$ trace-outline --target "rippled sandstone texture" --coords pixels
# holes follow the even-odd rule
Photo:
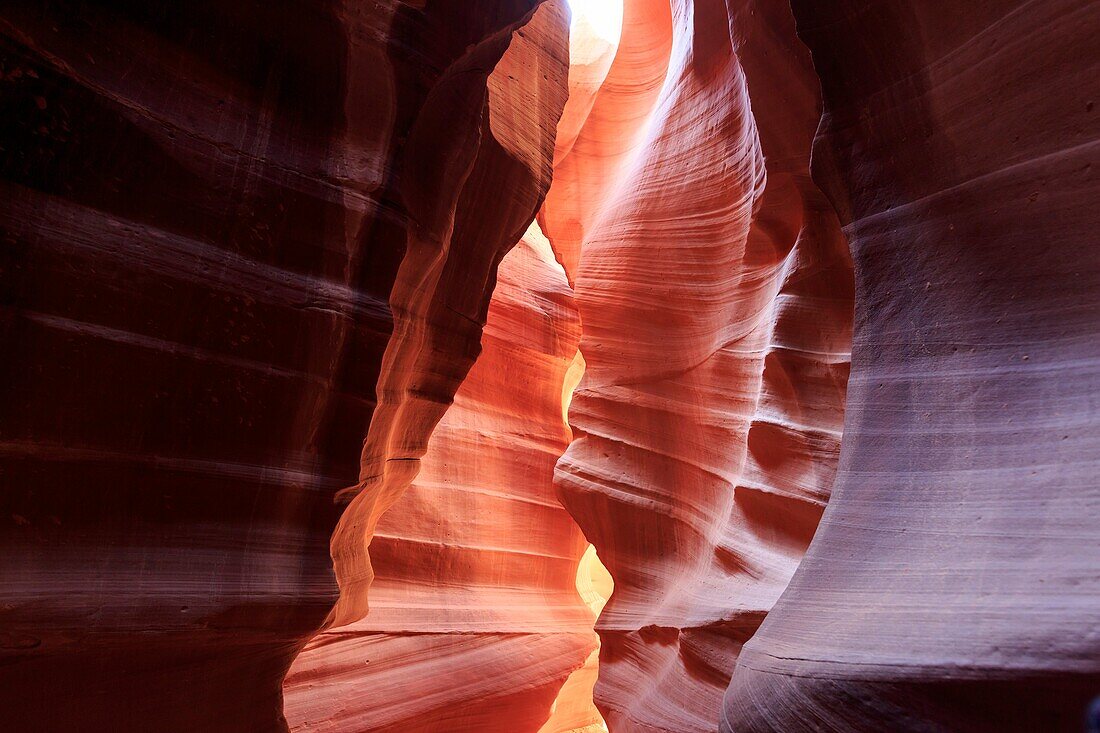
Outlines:
[[[597,624],[602,643],[596,701],[612,731],[714,731],[738,652],[781,593],[805,550],[830,492],[839,447],[851,329],[852,279],[850,259],[835,213],[809,177],[809,152],[819,115],[816,77],[787,7],[775,3],[665,2],[627,2],[620,48],[577,136],[559,138],[555,179],[539,219],[575,283],[587,369],[573,401],[569,419],[577,437],[558,465],[559,493],[613,575],[616,591]]]
[[[11,3],[0,12],[0,268],[5,362],[0,425],[0,706],[20,730],[279,730],[281,676],[335,602],[330,548],[344,595],[288,682],[288,712],[302,729],[535,728],[555,708],[545,733],[591,721],[581,700],[594,671],[567,573],[582,545],[540,482],[510,481],[494,525],[460,464],[504,478],[528,459],[542,472],[564,441],[540,380],[540,416],[518,416],[494,373],[472,373],[498,263],[524,230],[555,175],[539,218],[575,291],[589,370],[573,405],[574,442],[558,466],[557,491],[615,575],[618,591],[598,625],[603,645],[597,699],[613,731],[1078,730],[1085,700],[1100,687],[1097,489],[1100,285],[1095,178],[1098,14],[1094,4],[1077,1],[794,0],[630,0],[616,57],[595,45],[565,91],[563,6],[517,1],[248,4],[201,2]],[[555,331],[552,315],[537,326],[489,331],[486,365],[525,342],[561,369],[571,346],[542,340]],[[844,406],[853,293],[845,234],[855,255],[858,307],[850,401]],[[541,578],[514,578],[507,557],[526,541]],[[527,294],[504,288],[496,307],[538,321]],[[379,526],[380,576],[367,613],[368,541]],[[523,495],[561,534],[524,533]],[[549,435],[538,451],[507,454],[514,432]],[[471,550],[476,539],[496,536],[506,551]],[[820,95],[826,111],[808,174]],[[400,504],[426,450],[426,474]],[[448,480],[455,505],[431,500]]]
[[[286,715],[293,731],[498,731],[502,733],[535,733],[547,721],[566,678],[581,667],[596,645],[592,614],[576,590],[577,566],[588,543],[553,493],[554,465],[571,438],[563,413],[563,397],[576,383],[569,376],[580,339],[580,322],[565,275],[536,226],[501,262],[482,340],[482,352],[432,436],[419,474],[407,491],[381,519],[369,550],[377,575],[370,590],[371,614],[354,624],[331,628],[313,640],[296,660],[286,681]],[[544,733],[572,730],[597,722],[589,683],[555,705],[572,716],[543,729]]]
[[[0,157],[4,378],[0,387],[2,491],[0,619],[0,703],[5,721],[21,730],[257,731],[282,729],[280,682],[291,660],[324,619],[336,598],[329,541],[345,502],[354,499],[332,549],[345,593],[338,617],[346,621],[365,613],[366,537],[377,515],[408,484],[431,431],[475,359],[497,263],[525,231],[549,184],[555,128],[565,98],[566,24],[559,4],[535,25],[530,2],[431,3],[419,8],[393,2],[365,4],[317,1],[279,4],[125,2],[112,5],[14,2],[0,11]]]
[[[742,654],[726,698],[723,731],[854,730],[1082,730],[1087,699],[1100,691],[1100,485],[1096,482],[1100,442],[1100,256],[1097,176],[1100,12],[1094,2],[1059,0],[1052,2],[797,2],[793,10],[821,77],[826,113],[814,155],[814,175],[834,202],[850,238],[857,276],[855,340],[843,447],[834,494],[810,549],[787,591]]]

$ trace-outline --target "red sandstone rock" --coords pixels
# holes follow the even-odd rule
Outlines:
[[[583,326],[582,351],[588,366],[569,415],[578,436],[558,465],[561,498],[596,546],[615,580],[615,593],[598,622],[602,645],[596,699],[612,730],[713,731],[738,651],[779,596],[802,556],[830,490],[839,444],[850,334],[852,278],[847,250],[834,213],[808,177],[810,145],[817,122],[817,89],[807,53],[797,42],[789,11],[755,18],[750,7],[737,12],[739,34],[731,40],[726,5],[674,3],[670,25],[667,4],[638,2],[627,4],[621,46],[572,149],[557,163],[556,178],[540,217],[565,262],[572,264]]]
[[[605,73],[599,65],[595,72],[585,72],[579,81],[571,67],[570,98],[562,118],[562,130],[555,156],[554,181],[538,220],[543,231],[550,240],[570,279],[574,281],[585,233],[594,225],[613,194],[611,189],[624,174],[626,167],[644,144],[648,120],[666,74],[671,40],[669,6],[667,0],[637,0],[624,3],[621,38],[613,60]],[[596,92],[586,88],[592,79],[604,78]]]
[[[333,626],[312,641],[287,682],[287,711],[298,730],[566,731],[599,725],[588,698],[596,671],[588,616],[571,584],[584,541],[549,496],[548,469],[567,439],[556,412],[578,334],[563,275],[575,286],[588,370],[571,412],[576,440],[557,466],[557,492],[613,572],[618,588],[601,619],[598,700],[613,731],[1075,730],[1100,681],[1097,491],[1100,253],[1094,242],[1098,10],[1081,0],[1036,3],[879,0],[700,0],[627,0],[621,46],[579,48],[565,103],[565,22],[560,3],[505,2],[249,4],[151,2],[96,5],[16,3],[0,12],[0,269],[6,373],[1,392],[0,719],[15,730],[280,730],[282,674],[328,613]],[[497,266],[542,203],[553,167],[554,183],[538,215],[565,273],[526,243],[505,261],[492,305]],[[853,279],[840,223],[852,241],[858,290],[852,389],[840,449]],[[821,95],[826,107],[808,176]]]
[[[363,445],[358,485],[341,492],[340,500],[351,500],[332,538],[332,555],[341,593],[330,619],[339,626],[351,623],[368,613],[367,594],[373,574],[367,549],[379,517],[399,498],[416,474],[429,436],[473,363],[497,263],[525,232],[551,183],[555,128],[565,103],[567,25],[562,0],[549,0],[521,31],[503,30],[462,54],[428,93],[424,110],[410,129],[408,145],[416,152],[400,185],[412,222],[405,243],[407,250],[390,296],[396,330],[384,355],[377,390],[379,402]],[[455,129],[455,113],[477,116],[480,125]],[[449,254],[456,240],[470,245],[462,259]],[[451,191],[444,186],[451,176],[462,184]]]
[[[362,612],[372,502],[393,499],[411,476],[432,428],[475,359],[496,265],[529,224],[548,186],[556,123],[564,101],[566,25],[559,6],[536,29],[524,31],[534,3],[517,1],[452,4],[238,3],[9,4],[0,14],[2,52],[0,154],[5,373],[1,390],[3,475],[0,706],[5,724],[19,730],[256,731],[282,729],[281,676],[336,601],[329,543],[348,485],[362,490],[335,545],[347,620]]]
[[[827,111],[815,149],[814,174],[834,203],[850,237],[857,273],[856,320],[851,385],[837,487],[809,552],[783,597],[743,654],[726,698],[723,731],[859,730],[1082,731],[1086,703],[1100,691],[1100,531],[1096,460],[1100,446],[1100,248],[1096,244],[1100,124],[1096,111],[1100,12],[1095,3],[1071,0],[1042,3],[793,2],[800,34],[815,55]]]
[[[369,550],[377,575],[370,589],[371,614],[354,624],[331,628],[312,641],[294,663],[286,684],[286,712],[293,731],[466,731],[535,732],[547,721],[564,682],[595,649],[594,616],[577,592],[577,567],[588,543],[553,493],[554,465],[571,437],[563,416],[563,385],[577,351],[581,327],[565,275],[536,226],[501,263],[482,341],[482,352],[430,440],[420,473],[408,490],[381,519]],[[576,690],[559,703],[594,718],[590,683],[587,691]],[[544,732],[572,730],[573,724]]]

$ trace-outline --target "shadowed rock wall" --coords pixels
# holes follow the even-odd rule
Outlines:
[[[336,549],[348,620],[365,612],[366,546],[377,500],[391,501],[411,478],[430,433],[476,356],[497,263],[527,228],[548,186],[555,127],[564,99],[566,25],[559,10],[514,62],[525,69],[488,79],[531,15],[534,3],[510,1],[357,4],[321,1],[284,3],[14,2],[0,11],[0,157],[4,378],[0,387],[2,495],[0,614],[0,706],[20,730],[275,730],[283,728],[280,683],[291,660],[328,614],[336,596],[329,542],[344,502],[358,496]]]
[[[810,48],[823,84],[826,114],[815,147],[813,176],[831,197],[851,242],[857,277],[855,340],[844,439],[836,488],[812,546],[786,592],[743,653],[726,698],[723,731],[850,730],[1082,730],[1087,700],[1100,690],[1100,534],[1097,462],[1100,448],[1100,254],[1097,211],[1098,93],[1100,11],[1088,2],[798,2],[793,3],[800,35]]]

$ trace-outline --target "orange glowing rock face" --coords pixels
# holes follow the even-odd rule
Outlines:
[[[293,659],[331,613],[340,582],[344,593],[331,619],[348,623],[365,615],[371,572],[366,550],[379,515],[404,491],[435,427],[475,360],[498,263],[523,235],[549,187],[556,127],[566,97],[567,21],[561,2],[413,2],[189,3],[148,2],[68,5],[7,4],[0,13],[1,85],[5,122],[0,133],[0,248],[3,442],[0,541],[4,575],[0,620],[0,717],[11,730],[270,732],[283,728],[281,683]],[[538,683],[580,667],[592,645],[591,631],[547,638]],[[550,585],[571,590],[572,573],[563,567]],[[397,676],[393,698],[409,697],[408,677]],[[558,690],[545,689],[544,715]]]
[[[798,44],[789,12],[738,16],[739,48],[732,46],[724,4],[628,1],[618,53],[569,148],[556,153],[555,179],[539,218],[574,280],[583,329],[581,349],[587,367],[569,411],[576,437],[557,467],[559,492],[614,577],[615,593],[596,624],[602,640],[596,700],[611,730],[714,731],[738,653],[782,592],[806,549],[831,489],[840,444],[852,316],[852,265],[835,215],[809,177],[809,153],[817,118],[816,85],[807,52]],[[781,74],[763,62],[767,52],[785,65]]]
[[[330,629],[315,639],[297,659],[286,681],[286,714],[292,730],[401,731],[567,731],[599,723],[591,698],[592,662],[584,666],[596,647],[593,605],[606,587],[592,582],[593,554],[578,527],[554,495],[553,470],[571,435],[563,419],[563,386],[574,365],[581,330],[571,290],[548,244],[535,225],[501,263],[478,358],[430,440],[417,477],[401,498],[383,515],[369,549],[376,575],[370,590],[371,613],[359,622]],[[410,683],[431,679],[442,682],[421,694],[410,694]],[[578,590],[578,565],[584,565],[586,598]]]
[[[824,730],[1075,730],[1100,683],[1100,499],[1095,470],[1100,447],[1100,184],[1095,172],[1097,3],[822,0],[625,0],[620,33],[602,37],[590,17],[568,26],[564,0],[400,0],[269,3],[13,3],[0,14],[0,177],[0,338],[8,368],[1,383],[0,716],[11,730],[352,733],[691,733]]]
[[[358,484],[341,493],[340,500],[349,502],[332,537],[331,549],[341,595],[329,619],[338,626],[355,622],[369,612],[368,596],[373,574],[368,547],[380,517],[398,500],[415,476],[433,430],[473,362],[497,263],[523,235],[550,184],[557,124],[566,100],[567,32],[564,0],[550,0],[532,8],[523,22],[501,30],[465,50],[427,95],[424,109],[407,134],[412,153],[399,180],[402,202],[414,224],[405,233],[405,252],[388,301],[394,316],[394,332],[383,356],[376,391],[379,401],[363,443]],[[449,255],[455,241],[481,243],[461,262]],[[453,125],[459,113],[478,114],[481,125],[462,128]],[[446,11],[462,14],[455,6]]]

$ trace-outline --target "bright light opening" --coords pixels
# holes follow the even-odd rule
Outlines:
[[[612,576],[600,560],[594,547],[590,543],[579,564],[576,581],[578,591],[584,601],[597,618],[610,598],[614,588]]]
[[[596,37],[613,47],[618,45],[622,29],[623,9],[622,0],[569,0],[572,15],[571,34],[574,38],[570,41],[576,46],[576,37]]]

